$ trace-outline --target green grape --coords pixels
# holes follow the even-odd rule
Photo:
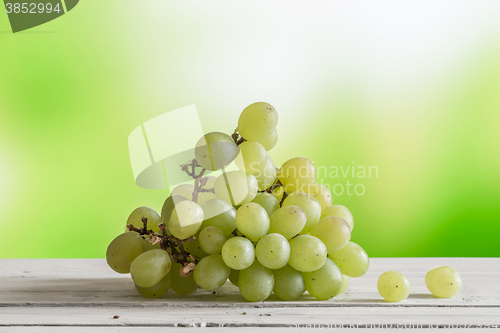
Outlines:
[[[323,211],[321,215],[321,219],[322,219],[328,216],[336,216],[343,219],[344,220],[349,224],[351,231],[353,230],[354,223],[352,214],[347,207],[340,205],[335,205],[327,208]]]
[[[235,218],[236,210],[231,204],[224,200],[216,198],[217,199],[212,199],[204,203],[202,207],[204,214],[204,220],[202,224],[202,228],[209,226],[215,226],[219,228],[224,232],[225,236],[229,236],[236,228]]]
[[[279,202],[278,199],[271,194],[266,192],[261,192],[263,193],[258,193],[255,198],[251,201],[260,205],[265,209],[269,216],[271,216],[276,210],[280,208]]]
[[[195,150],[195,157],[199,164],[204,168],[208,170],[215,171],[225,167],[234,160],[238,153],[238,148],[233,139],[227,134],[219,132],[212,132],[206,134],[197,142]]]
[[[357,244],[353,242],[349,241],[342,249],[333,253],[328,254],[328,257],[334,261],[339,267],[343,274],[352,277],[359,277],[365,274],[369,267],[369,259],[365,251]]]
[[[159,298],[163,296],[168,290],[170,288],[171,282],[171,272],[170,272],[156,284],[154,286],[145,288],[137,285],[136,283],[135,285],[136,289],[143,297],[148,298]]]
[[[192,201],[187,200],[181,202],[176,205],[168,225],[169,230],[173,236],[179,239],[185,239],[196,233],[201,227],[204,215],[202,209],[199,205]]]
[[[199,192],[198,194],[198,198],[196,202],[201,206],[206,202],[210,200],[215,199],[216,197],[215,193],[209,192]],[[206,176],[202,179],[207,179],[206,183],[201,188],[205,190],[213,190],[215,182],[217,178],[213,176]]]
[[[256,178],[258,185],[258,191],[264,191],[270,187],[274,184],[276,180],[277,170],[275,165],[273,161],[270,156],[267,156],[267,159],[264,165],[254,173],[253,173]]]
[[[142,244],[142,248],[143,252],[144,252],[155,249],[161,249],[161,245],[160,243],[156,243],[154,246],[146,236],[143,240]]]
[[[284,192],[284,188],[283,186],[279,186],[274,189],[271,194],[280,202],[283,196]]]
[[[288,263],[290,256],[290,246],[288,240],[283,236],[277,233],[271,233],[261,238],[257,244],[255,252],[257,260],[265,267],[271,269],[279,269],[283,267]]]
[[[302,186],[299,190],[302,192],[307,193],[314,197],[316,199],[317,199],[321,206],[322,211],[331,206],[332,206],[332,196],[330,190],[325,186],[324,185],[315,183],[316,184],[309,184]]]
[[[278,233],[282,235],[289,240],[293,237],[300,233],[306,223],[307,217],[304,211],[300,207],[296,206],[288,206],[277,209],[270,217],[270,227],[268,233]]]
[[[168,228],[169,222],[176,205],[181,202],[189,200],[182,196],[178,195],[172,195],[174,196],[169,196],[164,203],[162,207],[161,214],[161,222],[166,225],[165,226],[168,233],[170,234]]]
[[[251,201],[256,196],[258,189],[258,184],[254,175],[247,174],[243,171],[230,171],[220,175],[216,180],[214,188],[217,198],[222,199],[234,206],[240,205]]]
[[[461,289],[462,285],[461,277],[457,271],[453,267],[447,266],[440,266],[429,271],[425,276],[425,283],[428,289],[434,296],[442,298],[447,298],[455,296]]]
[[[258,142],[262,144],[262,145],[266,150],[267,151],[271,150],[276,145],[278,138],[277,132],[275,128],[272,133],[270,135],[263,139],[259,141]]]
[[[283,164],[278,172],[277,176],[287,192],[291,193],[296,191],[304,185],[313,184],[315,183],[316,175],[315,167],[312,161],[306,158],[302,157],[297,157],[289,160]]]
[[[194,186],[193,184],[182,184],[177,186],[171,191],[171,195],[180,195],[184,197],[189,200],[192,200],[193,198]]]
[[[238,168],[243,171],[250,174],[255,174],[264,167],[267,158],[267,154],[265,149],[260,143],[256,142],[249,141],[245,141],[239,145],[240,152],[234,161]]]
[[[237,270],[241,270],[247,268],[254,262],[255,258],[255,250],[253,245],[251,241],[246,238],[237,236],[227,240],[222,248],[222,258],[227,266],[233,269]]]
[[[143,227],[142,217],[147,218],[147,229],[155,232],[159,232],[159,228],[158,225],[161,221],[160,217],[157,212],[152,209],[148,207],[143,206],[135,209],[130,215],[127,220],[126,225],[132,225],[139,229]]]
[[[221,253],[222,247],[224,243],[225,243],[227,239],[223,231],[219,228],[215,226],[209,226],[202,229],[199,235],[199,242],[202,248],[206,253],[211,254],[217,254]]]
[[[267,213],[263,207],[258,204],[249,202],[243,205],[237,210],[235,218],[237,228],[241,232],[248,238],[253,242],[257,242],[261,238],[266,235],[268,231],[270,226],[270,222],[269,217]]]
[[[380,295],[386,300],[390,302],[398,302],[403,300],[407,298],[410,292],[411,288],[409,280],[402,274],[396,271],[389,271],[380,275],[377,283],[377,287]]]
[[[318,238],[326,245],[328,253],[333,253],[343,248],[349,241],[351,237],[351,230],[347,222],[340,218],[333,216],[329,216],[320,220],[312,229],[309,234]]]
[[[275,281],[273,291],[279,298],[286,301],[290,301],[295,300],[302,296],[306,289],[304,281],[302,274],[293,268],[289,264],[284,267],[273,271]]]
[[[304,278],[306,289],[310,295],[319,300],[327,300],[332,298],[338,294],[342,288],[343,280],[342,274],[338,266],[330,259],[326,258],[324,265],[320,268],[311,272],[303,272],[302,274]]]
[[[115,271],[119,273],[125,274],[130,272],[130,266],[136,257],[143,253],[142,243],[143,245],[143,238],[138,234],[134,232],[126,232],[116,237],[108,246],[106,254],[106,259],[109,266]]]
[[[167,275],[171,267],[171,260],[169,255],[166,251],[159,249],[155,249],[146,252],[138,256],[131,264],[130,269],[131,276],[135,284],[141,287],[146,288],[154,286],[156,284]]]
[[[288,206],[297,206],[301,208],[307,216],[306,223],[303,228],[300,232],[300,234],[305,234],[309,233],[319,220],[321,213],[321,206],[318,200],[306,193],[298,191],[296,191],[287,196],[283,202],[283,207]]]
[[[178,294],[187,295],[191,294],[197,290],[198,286],[195,281],[193,275],[195,274],[191,274],[185,277],[180,275],[180,271],[183,266],[181,264],[173,262],[170,274],[171,276],[171,289]]]
[[[272,271],[262,265],[256,260],[255,260],[251,266],[240,271],[238,279],[238,285],[240,292],[245,299],[252,302],[263,301],[269,297],[274,287],[274,277]]]
[[[237,270],[231,269],[230,276],[229,274],[229,279],[233,285],[238,286],[238,282],[239,274],[240,270]]]
[[[252,141],[261,141],[267,138],[275,129],[278,119],[278,115],[274,107],[267,103],[263,102],[256,102],[246,107],[240,115],[238,122],[238,129],[241,136],[247,140]]]
[[[345,275],[342,275],[343,280],[342,282],[342,286],[340,290],[337,295],[339,295],[343,293],[344,293],[348,286],[349,282],[349,277]]]
[[[327,256],[327,251],[326,247],[322,241],[315,237],[310,235],[299,235],[290,241],[291,254],[290,255],[289,265],[293,268],[301,272],[311,272],[317,270],[322,267],[326,260]]]
[[[212,254],[202,259],[197,265],[193,273],[196,284],[202,288],[208,291],[213,291],[222,287],[227,280],[229,276],[230,272],[230,268],[226,265],[222,259],[221,255],[217,254]]]
[[[197,233],[196,232],[194,241],[188,241],[183,243],[183,246],[186,251],[195,257],[195,259],[199,260],[209,255],[205,252],[201,247],[199,240],[199,233]]]

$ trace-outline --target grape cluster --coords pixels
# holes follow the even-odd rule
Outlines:
[[[217,132],[209,133],[200,138],[195,147],[195,158],[180,168],[194,178],[194,184],[181,184],[174,188],[162,207],[161,214],[148,207],[140,207],[133,211],[127,221],[127,231],[114,239],[107,249],[106,258],[110,267],[117,272],[130,274],[138,292],[145,297],[154,298],[163,296],[169,288],[180,294],[191,294],[200,287],[208,291],[214,291],[222,287],[228,279],[238,287],[243,297],[249,301],[263,301],[273,293],[282,300],[296,300],[306,291],[318,300],[328,300],[345,291],[350,277],[360,277],[368,271],[369,259],[362,247],[350,240],[354,224],[353,216],[346,206],[332,204],[332,195],[327,187],[317,183],[314,163],[307,158],[297,157],[288,160],[278,169],[268,153],[275,145],[278,138],[276,128],[278,117],[276,110],[269,103],[259,102],[247,106],[239,117],[237,129],[233,135]],[[239,170],[231,171],[225,170],[233,161]],[[221,174],[217,177],[203,174],[221,170]]]

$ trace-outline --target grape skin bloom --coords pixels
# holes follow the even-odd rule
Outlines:
[[[377,283],[377,287],[380,295],[386,300],[390,302],[398,302],[403,300],[407,298],[410,293],[411,288],[409,280],[402,274],[396,271],[389,271],[380,275]]]

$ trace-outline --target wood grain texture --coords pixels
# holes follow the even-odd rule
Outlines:
[[[273,296],[263,302],[254,303],[246,302],[235,287],[229,282],[215,294],[201,290],[189,296],[177,295],[170,291],[163,298],[152,300],[142,298],[136,291],[129,276],[116,273],[109,268],[103,259],[0,259],[0,330],[35,332],[48,332],[48,328],[55,332],[54,328],[71,326],[72,331],[119,332],[136,332],[135,328],[156,327],[238,327],[293,328],[314,329],[321,328],[370,329],[374,331],[406,325],[425,330],[452,327],[458,327],[470,330],[500,325],[500,258],[373,258],[367,275],[359,278],[351,278],[349,287],[345,293],[328,301],[317,301],[306,294],[298,301],[284,302]],[[424,276],[427,271],[439,265],[449,265],[455,267],[462,276],[463,290],[456,296],[449,299],[434,298],[425,287]],[[406,275],[412,284],[412,292],[409,298],[399,303],[384,302],[377,291],[376,284],[379,274],[389,270],[396,270]]]

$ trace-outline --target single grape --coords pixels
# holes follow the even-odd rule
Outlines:
[[[209,255],[202,249],[199,241],[200,237],[199,236],[199,232],[194,235],[194,241],[187,241],[183,243],[183,246],[186,251],[195,257],[195,259],[199,260]]]
[[[240,270],[237,270],[231,269],[230,276],[229,274],[229,279],[233,285],[238,286],[238,282],[239,274]]]
[[[269,297],[274,287],[274,277],[272,271],[259,263],[256,259],[251,266],[240,271],[238,279],[238,285],[240,292],[245,299],[252,302],[263,301]]]
[[[453,267],[447,266],[440,266],[429,271],[425,276],[425,282],[428,289],[434,296],[442,298],[447,298],[455,296],[461,289],[462,285],[461,277],[457,271]]]
[[[302,273],[306,288],[310,295],[319,300],[327,300],[332,298],[340,292],[343,282],[343,277],[339,268],[331,259],[327,258],[323,266],[315,271]]]
[[[290,301],[295,300],[302,296],[306,289],[303,277],[301,273],[293,268],[289,265],[284,266],[284,267],[277,270],[273,270],[274,280],[274,285],[273,292],[281,299],[286,301]]]
[[[243,171],[231,171],[221,174],[216,180],[214,188],[217,198],[222,199],[234,206],[240,205],[249,202],[255,198],[258,190],[258,184],[254,175],[247,174]]]
[[[169,273],[171,276],[171,289],[178,294],[187,295],[191,294],[197,290],[198,286],[194,279],[193,273],[185,277],[180,275],[180,271],[183,266],[181,264],[174,262],[172,265],[171,271]]]
[[[398,302],[403,300],[407,298],[409,294],[411,289],[409,280],[402,274],[398,272],[394,271],[389,271],[380,275],[377,284],[378,291],[381,296],[388,301],[393,302]]]
[[[201,206],[206,202],[212,199],[215,199],[216,197],[215,193],[202,191],[198,193],[198,198],[196,202]],[[207,179],[205,185],[201,186],[202,190],[211,190],[213,191],[215,183],[217,177],[211,176],[206,176],[202,179]]]
[[[166,227],[166,228],[168,232],[168,227],[171,217],[176,205],[181,202],[189,200],[182,196],[178,195],[172,195],[174,196],[169,196],[164,203],[162,207],[161,214],[161,221]]]
[[[291,251],[289,263],[291,267],[301,272],[311,272],[317,270],[322,267],[326,260],[327,256],[327,249],[323,242],[314,236],[308,235],[300,235],[290,240],[290,245]]]
[[[242,205],[237,211],[235,218],[237,228],[241,232],[249,239],[253,242],[257,242],[261,238],[266,235],[269,230],[270,224],[269,216],[263,207],[258,204],[250,202]]]
[[[167,275],[156,284],[154,286],[146,288],[139,286],[135,284],[136,289],[143,297],[148,298],[159,298],[163,296],[168,290],[170,288],[171,282],[171,273],[170,271]]]
[[[179,239],[185,239],[196,233],[201,227],[204,215],[202,209],[199,205],[192,201],[187,200],[181,202],[176,205],[168,225],[169,230],[173,236]]]
[[[130,272],[130,265],[139,255],[143,253],[143,238],[135,232],[126,232],[116,237],[108,246],[106,254],[106,259],[109,266],[115,271],[119,273],[125,274]]]
[[[333,216],[329,216],[320,220],[312,229],[309,234],[318,238],[326,245],[328,253],[333,253],[343,248],[349,241],[351,237],[351,230],[347,222],[340,218]]]
[[[232,162],[238,154],[238,148],[233,139],[227,134],[219,132],[212,132],[206,134],[197,142],[195,150],[195,157],[199,164],[205,169],[213,171],[223,168]]]
[[[135,209],[130,215],[127,220],[126,225],[132,225],[139,229],[143,227],[142,217],[147,218],[147,229],[155,232],[159,232],[159,228],[158,225],[161,220],[159,214],[151,208],[143,206]]]
[[[267,158],[267,154],[265,149],[260,143],[256,142],[249,141],[245,141],[239,145],[240,152],[237,156],[234,161],[237,166],[240,170],[244,171],[249,174],[255,174],[264,167]]]
[[[144,252],[155,249],[161,249],[161,245],[160,243],[156,243],[154,246],[146,236],[143,240],[142,244],[142,248],[143,252]]]
[[[237,270],[241,270],[247,268],[254,262],[255,258],[255,250],[253,245],[251,241],[246,238],[237,236],[227,240],[224,244],[222,248],[222,258],[227,266],[233,269]]]
[[[278,233],[282,235],[289,240],[293,237],[300,233],[306,223],[307,217],[303,210],[297,206],[287,206],[277,209],[270,217],[270,224],[269,233]]]
[[[201,230],[199,237],[199,242],[202,248],[206,253],[211,254],[220,254],[222,249],[223,244],[225,243],[227,239],[223,231],[219,228],[215,226],[208,226]]]
[[[276,210],[280,208],[279,202],[278,199],[271,194],[266,192],[261,192],[263,193],[258,193],[255,198],[251,201],[260,205],[265,209],[269,216],[271,216]]]
[[[202,228],[209,226],[215,226],[219,228],[223,231],[226,236],[229,236],[236,228],[235,217],[236,213],[236,209],[228,202],[224,200],[216,198],[217,199],[212,199],[204,203],[202,207],[204,214],[204,220],[202,224]]]
[[[258,190],[263,191],[267,189],[274,184],[276,180],[277,170],[275,165],[273,161],[270,156],[267,156],[267,159],[263,166],[254,173],[253,174],[256,178],[258,185]]]
[[[154,286],[156,284],[167,275],[171,267],[171,260],[169,255],[166,251],[159,249],[155,249],[146,252],[138,256],[131,264],[130,269],[131,276],[135,284],[141,287],[146,288]]]
[[[334,261],[339,267],[343,274],[352,277],[359,277],[365,274],[369,267],[369,259],[366,253],[361,246],[353,242],[349,241],[342,249],[333,253],[328,254],[328,257]]]
[[[300,188],[300,191],[307,193],[314,197],[316,199],[317,199],[321,206],[322,211],[331,206],[332,206],[332,196],[330,190],[325,186],[324,185],[315,183],[316,184],[309,184],[305,185]]]
[[[307,217],[306,222],[303,228],[300,232],[300,234],[305,234],[309,233],[319,220],[321,213],[321,206],[318,200],[306,193],[298,191],[296,191],[287,196],[283,202],[283,207],[288,206],[298,206],[303,210]]]
[[[313,162],[306,158],[302,157],[297,157],[289,160],[282,165],[278,172],[277,176],[289,194],[296,191],[304,185],[313,184],[315,183],[316,175],[316,171]]]
[[[257,260],[265,267],[271,269],[279,269],[283,267],[288,263],[290,256],[290,246],[288,240],[283,236],[277,233],[271,233],[261,238],[257,244],[255,252]]]
[[[275,147],[276,144],[278,139],[278,135],[276,129],[274,129],[272,133],[270,135],[263,139],[257,142],[261,143],[264,148],[268,151]]]
[[[342,287],[338,293],[337,295],[339,295],[343,293],[344,293],[348,286],[349,282],[349,277],[345,275],[342,275],[343,278]]]
[[[217,254],[212,254],[202,259],[197,265],[193,273],[196,284],[202,288],[208,291],[213,291],[222,287],[227,280],[229,276],[230,272],[230,268],[226,265],[222,259],[221,255]]]
[[[323,211],[321,215],[321,219],[322,219],[328,216],[336,216],[343,219],[344,220],[349,224],[351,231],[353,230],[354,223],[352,214],[348,208],[344,206],[340,205],[335,205],[327,208]]]
[[[267,103],[263,102],[256,102],[246,107],[240,115],[238,122],[238,130],[242,137],[250,141],[261,141],[266,139],[275,129],[278,119],[278,115],[274,107]]]
[[[182,184],[177,186],[171,191],[171,195],[180,195],[184,197],[189,200],[192,200],[193,198],[194,186],[193,184]]]

